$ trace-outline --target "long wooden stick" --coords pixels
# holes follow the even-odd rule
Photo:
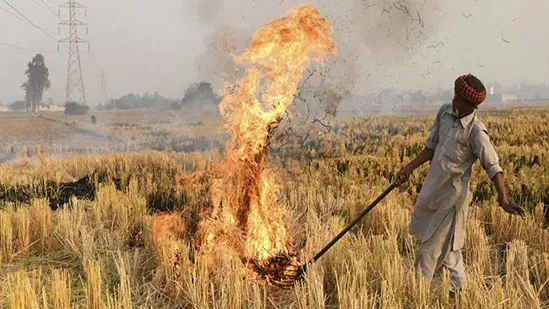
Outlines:
[[[355,218],[351,223],[347,226],[333,239],[321,250],[311,259],[299,269],[296,277],[299,278],[306,272],[307,266],[315,262],[319,259],[336,243],[367,214],[382,200],[394,189],[399,186],[398,181],[391,184],[383,193],[358,215]]]

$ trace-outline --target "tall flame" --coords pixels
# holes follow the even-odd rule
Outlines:
[[[284,17],[272,21],[255,33],[247,50],[242,54],[235,57],[236,62],[246,67],[246,75],[235,85],[226,85],[224,96],[220,106],[220,111],[225,120],[225,125],[231,133],[231,137],[226,146],[226,153],[222,168],[223,177],[214,193],[218,202],[213,215],[226,224],[236,226],[243,232],[245,241],[239,244],[239,251],[246,257],[262,260],[281,252],[285,252],[288,236],[283,221],[285,209],[276,202],[277,189],[273,172],[265,166],[265,161],[271,131],[278,126],[286,109],[293,101],[300,81],[306,68],[314,61],[320,63],[331,53],[336,53],[335,41],[331,37],[332,27],[313,6],[303,5],[292,10]],[[216,238],[210,233],[207,237],[208,241]]]

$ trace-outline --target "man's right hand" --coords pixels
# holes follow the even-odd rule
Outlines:
[[[433,159],[434,154],[434,150],[428,148],[424,148],[420,154],[413,160],[398,172],[396,176],[397,177],[397,181],[399,185],[407,181],[413,171],[424,163]]]
[[[397,180],[399,184],[405,183],[409,178],[412,172],[412,170],[406,166],[407,167],[402,168],[397,174]]]

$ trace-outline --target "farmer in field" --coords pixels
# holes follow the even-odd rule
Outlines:
[[[420,239],[419,251],[415,263],[416,272],[429,281],[444,267],[450,270],[452,290],[461,288],[461,284],[465,278],[464,267],[461,250],[465,237],[468,206],[472,198],[469,188],[472,167],[478,158],[497,190],[499,206],[507,213],[524,216],[524,209],[508,201],[504,184],[503,171],[499,164],[498,156],[491,143],[486,127],[478,119],[475,111],[486,98],[486,89],[478,78],[470,74],[458,77],[455,83],[455,94],[452,104],[446,104],[441,107],[436,117],[423,151],[411,162],[398,172],[397,177],[402,182],[406,181],[414,170],[427,161],[431,161],[429,171],[418,198],[410,223],[410,232]]]

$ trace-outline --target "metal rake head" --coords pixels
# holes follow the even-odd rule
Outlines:
[[[305,271],[304,265],[299,265],[295,257],[284,255],[276,255],[265,261],[251,261],[255,272],[262,278],[270,284],[282,288],[290,288],[298,281],[302,279]]]
[[[298,265],[300,266],[288,267],[284,268],[283,270],[267,278],[270,284],[282,288],[291,288],[297,283],[304,279],[305,269],[305,265]]]

